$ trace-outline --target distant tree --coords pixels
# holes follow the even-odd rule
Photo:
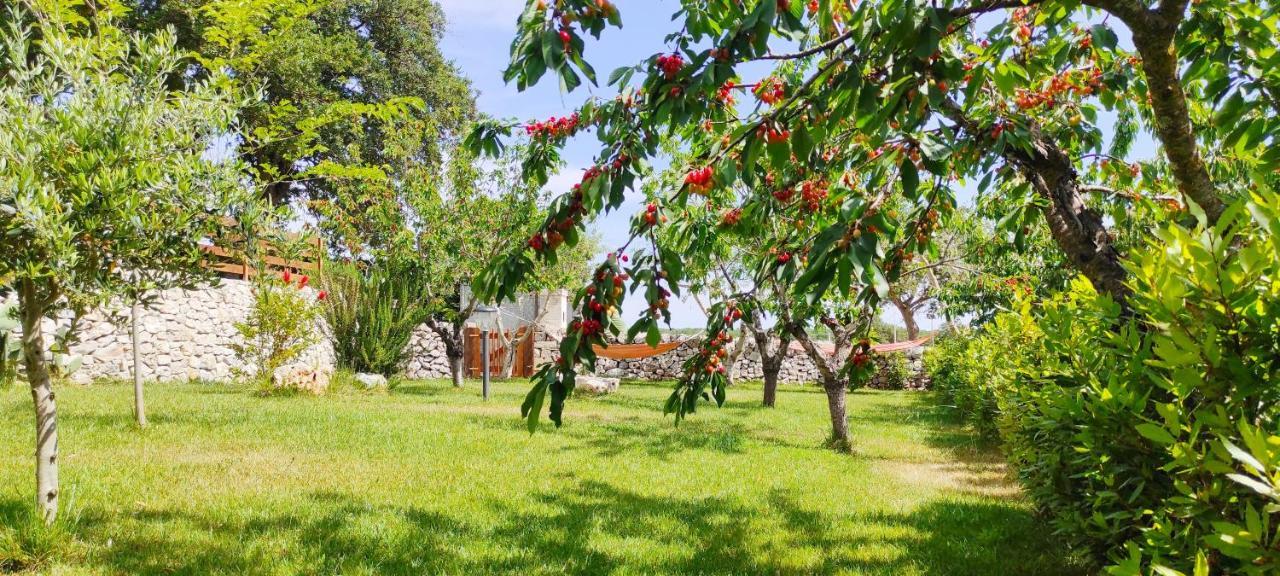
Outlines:
[[[448,143],[474,114],[473,91],[454,65],[439,50],[446,20],[438,3],[427,0],[185,0],[173,2],[130,0],[129,26],[147,32],[171,26],[177,30],[179,46],[196,54],[195,66],[170,79],[179,85],[187,75],[203,76],[225,73],[244,89],[264,91],[264,98],[241,111],[238,152],[266,185],[265,193],[278,204],[297,197],[316,203],[315,209],[357,229],[362,215],[397,189],[400,181],[442,168]],[[376,235],[360,238],[366,243],[377,243]]]
[[[479,293],[463,289],[510,244],[513,238],[528,238],[544,219],[543,196],[537,185],[521,177],[519,164],[522,148],[513,148],[495,163],[482,164],[461,149],[452,157],[446,178],[416,181],[412,186],[408,206],[412,225],[399,245],[406,245],[424,269],[424,276],[429,279],[428,291],[437,307],[426,325],[443,340],[454,386],[463,384],[463,328],[479,304],[516,300],[518,293],[503,299],[486,299]],[[547,232],[544,242],[558,246],[569,244],[562,257],[539,262],[519,286],[519,291],[563,285],[571,278],[585,279],[587,263],[596,251],[581,248],[577,229],[569,229],[562,235],[556,231]]]
[[[131,299],[160,284],[193,287],[212,275],[202,267],[201,239],[218,237],[223,217],[232,215],[252,197],[236,162],[214,162],[205,157],[215,138],[230,132],[239,106],[212,81],[197,81],[174,93],[165,84],[184,65],[171,33],[131,36],[114,26],[122,6],[111,2],[97,2],[91,21],[80,17],[78,2],[47,3],[32,1],[10,19],[2,35],[6,81],[0,84],[0,254],[0,277],[11,275],[18,296],[25,375],[32,392],[36,417],[36,505],[45,522],[53,522],[59,507],[56,409],[42,321],[67,308],[79,314],[120,297]]]
[[[524,288],[532,300],[532,317],[525,319],[528,328],[522,332],[507,331],[499,313],[496,325],[499,342],[505,351],[505,358],[499,378],[507,379],[511,377],[515,366],[516,354],[520,346],[535,335],[535,329],[543,324],[550,309],[548,296],[555,291],[579,286],[589,278],[593,268],[592,263],[600,253],[600,243],[596,237],[587,235],[576,244],[563,250],[555,264],[539,268],[527,279]]]

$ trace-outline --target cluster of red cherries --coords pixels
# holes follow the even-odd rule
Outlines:
[[[525,126],[526,134],[532,137],[553,138],[561,138],[573,135],[578,130],[580,123],[580,115],[576,112],[569,116],[563,117],[552,117],[545,121],[535,121]]]
[[[684,180],[685,185],[688,186],[691,192],[705,195],[710,189],[714,183],[713,181],[714,171],[709,165],[692,171],[687,174]]]
[[[758,83],[753,92],[760,101],[768,105],[773,105],[785,99],[786,95],[785,86],[781,80],[777,78],[769,78]]]
[[[670,55],[659,55],[655,62],[667,80],[674,79],[677,74],[682,70],[685,64],[683,57],[678,53],[674,53]]]

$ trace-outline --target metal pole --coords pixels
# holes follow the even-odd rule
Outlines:
[[[487,327],[483,327],[481,331],[482,376],[482,395],[484,400],[488,400],[489,396],[490,372],[489,331]]]

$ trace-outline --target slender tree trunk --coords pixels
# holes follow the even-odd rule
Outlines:
[[[797,342],[801,345],[819,373],[819,382],[827,396],[832,429],[829,446],[839,451],[848,452],[852,447],[848,431],[846,397],[846,386],[837,369],[832,366],[831,360],[815,346],[802,326],[794,325],[789,328]],[[833,342],[836,348],[835,358],[842,358],[842,341],[846,335],[833,325]]]
[[[464,345],[462,335],[462,331],[464,319],[444,325],[435,317],[427,321],[426,325],[441,341],[444,346],[453,385],[458,388],[463,387],[464,369]]]
[[[57,453],[58,446],[55,397],[45,356],[45,347],[42,323],[44,308],[34,286],[30,280],[22,280],[19,294],[23,325],[22,343],[26,375],[30,386],[36,417],[36,507],[45,524],[51,524],[57,517],[59,489]]]
[[[827,397],[832,427],[832,433],[828,443],[832,448],[839,451],[850,451],[852,446],[849,435],[847,416],[846,387],[840,379],[835,379],[822,384]]]
[[[132,370],[134,393],[134,407],[137,424],[141,427],[147,426],[144,400],[139,347],[140,349],[139,324],[141,313],[141,307],[136,298],[131,307],[131,338],[133,370]]]

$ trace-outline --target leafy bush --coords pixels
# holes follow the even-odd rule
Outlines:
[[[925,352],[924,365],[930,376],[932,389],[940,393],[943,402],[956,408],[961,418],[986,441],[994,440],[998,437],[996,399],[992,380],[986,377],[987,365],[992,360],[987,353],[990,348],[984,345],[986,341],[973,332],[965,329],[953,329],[939,335]]]
[[[375,373],[390,377],[401,369],[408,353],[408,344],[415,329],[426,321],[434,308],[426,289],[422,273],[417,267],[406,265],[375,267],[366,273],[351,265],[333,265],[321,280],[329,295],[323,307],[331,331],[335,353],[340,366],[359,372]]]
[[[995,422],[1010,459],[1028,493],[1062,535],[1112,563],[1111,574],[1272,574],[1279,570],[1280,519],[1274,495],[1261,488],[1274,485],[1280,427],[1280,377],[1280,198],[1260,195],[1229,210],[1215,228],[1170,226],[1154,231],[1152,243],[1132,255],[1131,309],[1127,311],[1080,279],[1065,293],[1036,304],[1021,301],[1014,311],[1000,315],[980,335],[939,342],[928,359],[936,385],[975,421]],[[987,415],[984,399],[994,399],[995,411]]]
[[[254,303],[247,319],[234,325],[244,342],[233,346],[238,357],[253,367],[254,371],[250,376],[266,385],[277,368],[285,365],[318,341],[316,323],[320,316],[320,308],[314,304],[313,298],[304,290],[309,279],[305,276],[297,276],[286,272],[280,276],[263,275],[258,277],[254,285]],[[326,296],[320,291],[314,298],[322,301]]]

